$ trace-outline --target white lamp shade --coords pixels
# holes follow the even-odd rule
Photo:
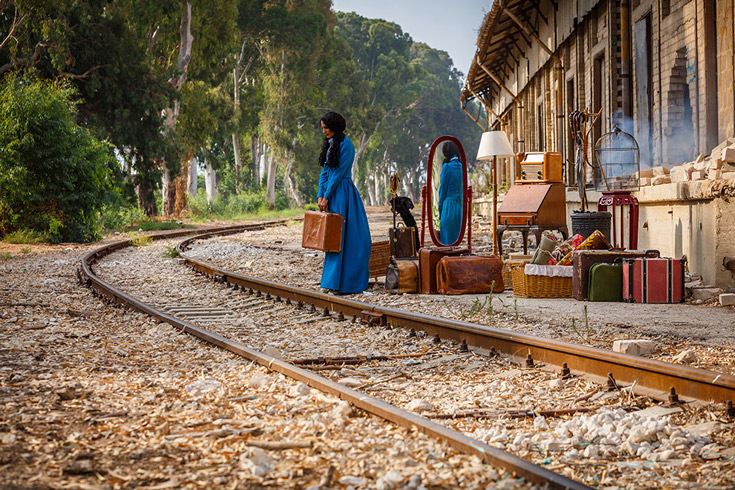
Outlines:
[[[510,157],[514,156],[514,152],[506,134],[504,131],[489,131],[483,133],[478,150],[477,159],[480,160],[486,160],[495,157]]]

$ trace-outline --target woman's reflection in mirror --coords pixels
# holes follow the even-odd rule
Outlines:
[[[457,144],[452,141],[446,141],[442,147],[443,159],[440,180],[438,205],[440,220],[439,241],[444,245],[450,245],[456,242],[460,233],[463,216],[463,176],[462,163],[459,158],[460,152]]]

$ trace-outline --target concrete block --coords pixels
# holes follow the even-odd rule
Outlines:
[[[621,353],[640,356],[641,355],[652,354],[656,349],[656,345],[654,341],[648,340],[616,340],[613,344],[613,351]]]
[[[690,180],[689,177],[689,173],[681,170],[675,171],[677,172],[672,171],[670,175],[671,182],[675,183],[684,182]]]
[[[735,171],[729,171],[727,172],[721,172],[721,174],[720,178],[726,180],[735,180]]]
[[[671,183],[672,179],[669,175],[659,175],[661,176],[657,176],[652,179],[651,184],[655,186],[657,185],[661,185]]]
[[[654,174],[653,170],[649,169],[645,169],[647,170],[641,170],[639,176],[641,179],[644,178],[651,178],[655,175]]]
[[[710,159],[707,165],[707,170],[719,170],[723,167],[722,166],[723,163],[721,159],[717,159],[711,158],[713,159]]]
[[[707,301],[718,297],[722,292],[721,288],[711,287],[694,287],[691,289],[692,295],[693,300]]]
[[[691,176],[691,180],[703,180],[706,176],[706,175],[705,171],[701,170],[694,170]]]
[[[707,178],[710,180],[716,180],[720,178],[721,171],[717,169],[709,169],[707,173]]]
[[[721,159],[725,162],[731,163],[735,163],[735,145],[733,146],[729,146],[723,149]]]
[[[699,163],[703,161],[707,156],[706,154],[700,154],[695,161],[695,163]]]
[[[649,177],[642,177],[644,178],[640,178],[639,185],[642,186],[650,186],[651,184],[651,178]]]
[[[719,295],[719,301],[721,306],[735,306],[735,294],[731,294],[725,293]]]
[[[702,160],[704,161],[694,163],[693,166],[693,171],[706,171],[708,165],[708,161],[706,160]]]
[[[659,167],[654,167],[652,170],[654,176],[658,176],[667,175],[670,173],[669,169],[663,166],[657,166]]]

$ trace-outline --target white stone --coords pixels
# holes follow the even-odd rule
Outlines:
[[[703,170],[699,170],[695,169],[692,173],[691,178],[691,180],[703,180],[706,176],[706,172]]]
[[[348,475],[340,478],[338,482],[342,485],[347,485],[364,486],[366,482],[363,478]]]
[[[663,166],[660,166],[652,168],[654,177],[656,176],[660,176],[667,175],[670,173],[669,169]]]
[[[337,405],[333,410],[333,414],[340,417],[345,418],[352,416],[354,411],[352,407],[349,402],[344,401],[340,401]]]
[[[583,455],[586,458],[597,458],[599,457],[599,453],[598,448],[596,445],[590,445],[585,448]]]
[[[290,390],[290,394],[293,396],[304,396],[309,394],[311,390],[309,386],[305,384],[300,382]]]
[[[563,450],[563,447],[561,443],[557,441],[543,441],[541,444],[541,449],[546,452],[559,452]]]
[[[656,345],[654,341],[648,340],[616,340],[613,344],[613,351],[616,352],[632,355],[644,355],[653,353],[656,349]]]
[[[343,378],[338,380],[338,383],[351,388],[355,388],[363,385],[365,383],[364,382],[355,378],[347,377],[348,378]]]
[[[545,417],[541,416],[539,416],[534,418],[534,427],[537,429],[547,429],[548,427]]]
[[[281,360],[283,359],[281,352],[277,349],[269,345],[268,345],[263,348],[263,353],[274,358]]]
[[[415,399],[410,402],[406,405],[406,409],[413,412],[421,412],[430,411],[434,409],[434,405],[432,403],[422,399]]]
[[[692,299],[696,300],[707,301],[716,298],[723,292],[721,288],[703,287],[695,287],[691,289],[692,295]]]
[[[693,350],[688,349],[681,352],[676,356],[674,358],[674,362],[682,364],[688,364],[696,361],[697,359],[695,354]]]
[[[657,185],[661,185],[671,183],[671,177],[668,175],[660,175],[654,177],[651,182],[651,185],[655,186]]]
[[[721,306],[731,306],[735,305],[735,294],[728,293],[724,293],[719,295],[719,301]]]
[[[720,178],[721,173],[719,169],[711,169],[707,170],[707,178],[710,180],[716,180]]]
[[[735,171],[722,171],[721,175],[721,179],[726,180],[734,180],[735,178]]]
[[[724,162],[733,163],[735,163],[735,145],[725,147],[722,151],[721,157]]]

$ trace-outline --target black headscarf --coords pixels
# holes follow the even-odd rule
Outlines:
[[[325,165],[330,168],[336,168],[339,163],[339,151],[341,142],[345,139],[344,131],[346,127],[346,120],[341,114],[330,111],[323,115],[320,120],[329,129],[335,133],[331,140],[325,137],[321,152],[319,158],[319,163],[322,167]]]
[[[459,157],[460,155],[459,149],[455,142],[451,141],[446,141],[442,146],[442,152],[444,156],[443,163],[447,163],[455,156]]]

